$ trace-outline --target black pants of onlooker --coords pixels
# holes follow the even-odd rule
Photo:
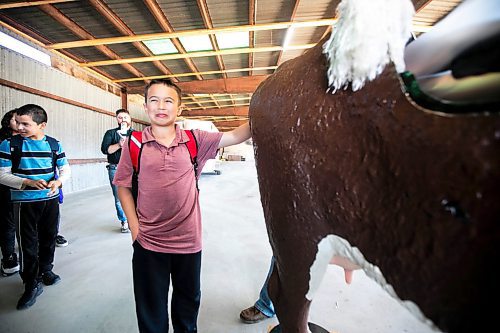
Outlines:
[[[0,185],[0,246],[3,258],[6,259],[10,257],[14,253],[15,249],[15,225],[13,217],[13,213],[12,204],[10,198],[10,189],[4,185]]]
[[[55,240],[57,233],[59,214],[59,206],[58,197],[50,200],[31,202],[14,203],[14,214],[16,221],[16,229],[19,241],[21,270],[20,274],[27,288],[31,288],[36,282],[41,274],[52,270],[53,266],[55,246]]]
[[[200,281],[201,259],[201,251],[193,254],[173,254],[153,252],[145,249],[136,241],[134,245],[134,251],[132,263],[135,300],[139,331],[143,333],[165,333],[169,331],[168,316],[168,296],[170,276],[172,281],[171,317],[174,333],[192,333],[197,332],[197,320],[201,298]]]

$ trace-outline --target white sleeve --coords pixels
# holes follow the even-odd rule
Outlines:
[[[71,169],[69,165],[70,164],[66,164],[58,168],[59,176],[58,180],[60,180],[63,185],[70,177],[71,175]]]
[[[4,167],[0,168],[0,183],[9,187],[17,189],[22,189],[23,187],[23,182],[25,178],[20,177],[16,176],[11,173],[11,168],[9,167]]]

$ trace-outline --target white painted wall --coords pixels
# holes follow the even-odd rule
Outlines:
[[[0,117],[10,110],[28,103],[38,104],[48,112],[48,125],[45,133],[61,141],[69,159],[85,159],[106,158],[99,150],[102,138],[106,130],[116,126],[116,121],[114,117],[72,105],[0,85]],[[98,108],[113,112],[121,107],[121,97],[113,94],[88,83],[5,48],[0,47],[0,78]],[[109,183],[105,163],[72,165],[72,179],[64,188],[65,193],[78,191],[105,185]],[[129,99],[129,107],[132,118],[146,119],[142,106]],[[134,123],[134,129],[142,130],[144,126]]]

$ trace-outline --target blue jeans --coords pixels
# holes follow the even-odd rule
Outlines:
[[[272,255],[270,268],[268,274],[260,292],[259,298],[256,302],[254,306],[267,317],[273,317],[275,314],[274,307],[268,293],[268,282],[272,272],[275,263],[275,259]]]
[[[111,186],[114,198],[116,211],[117,212],[117,216],[120,222],[126,222],[127,220],[118,197],[117,190],[116,186],[112,184],[116,171],[117,165],[108,164],[106,167],[108,170],[109,181]]]

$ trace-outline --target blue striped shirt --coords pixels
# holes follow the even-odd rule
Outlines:
[[[52,153],[50,146],[45,136],[40,140],[35,140],[28,138],[23,139],[21,158],[19,168],[13,175],[23,178],[28,178],[34,180],[42,179],[48,182],[54,179],[54,171]],[[11,200],[14,202],[24,202],[48,200],[59,196],[59,191],[52,195],[48,196],[50,189],[46,189],[40,190],[36,189],[24,190],[11,189]],[[0,145],[0,168],[12,168],[11,151],[10,140],[4,140]],[[68,164],[68,162],[60,142],[58,142],[57,167],[61,167]]]

